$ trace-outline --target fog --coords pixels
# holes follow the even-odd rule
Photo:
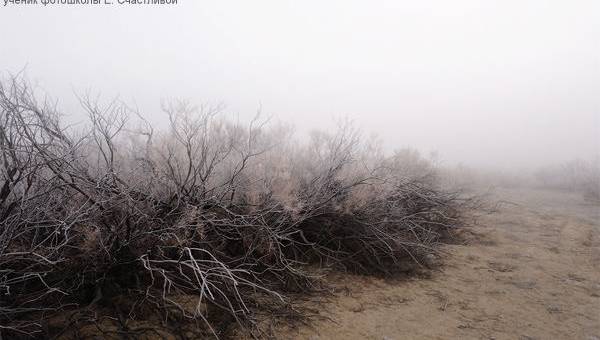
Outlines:
[[[260,109],[275,120],[295,124],[299,134],[317,127],[330,126],[336,117],[350,117],[367,134],[376,133],[389,149],[412,146],[426,153],[437,150],[446,164],[464,163],[476,166],[508,168],[529,167],[576,158],[590,158],[600,153],[600,1],[203,1],[181,0],[174,6],[47,6],[11,5],[0,8],[0,72],[14,73],[24,69],[29,79],[55,99],[71,118],[76,120],[79,113],[75,93],[88,90],[109,99],[117,95],[136,106],[154,121],[162,123],[161,100],[183,97],[197,103],[225,103],[227,112],[246,120]]]

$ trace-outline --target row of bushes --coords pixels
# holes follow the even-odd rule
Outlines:
[[[77,330],[88,325],[119,335],[145,331],[130,326],[140,320],[162,320],[175,328],[185,322],[199,325],[209,336],[226,336],[234,324],[261,338],[264,334],[256,325],[254,315],[260,311],[286,310],[289,293],[311,291],[318,281],[310,267],[331,268],[365,274],[389,275],[405,269],[407,262],[420,263],[453,228],[459,227],[466,202],[456,193],[445,192],[438,187],[433,166],[413,152],[402,151],[388,157],[373,144],[361,143],[358,132],[345,121],[335,133],[316,132],[301,144],[286,127],[269,127],[259,116],[246,125],[219,116],[220,107],[196,107],[182,101],[163,106],[169,126],[156,131],[138,112],[117,101],[102,105],[86,96],[79,98],[89,121],[84,128],[66,127],[51,100],[38,101],[25,80],[16,76],[0,83],[0,337],[11,338],[26,337],[77,336]]]
[[[600,202],[600,159],[589,161],[578,159],[553,166],[540,169],[535,173],[535,177],[540,186],[547,188],[580,192],[587,201]]]
[[[594,203],[600,202],[600,158],[587,160],[577,159],[557,164],[539,167],[534,171],[525,169],[519,170],[486,170],[469,167],[462,165],[442,169],[445,186],[451,188],[469,188],[479,191],[483,189],[496,187],[503,188],[525,188],[554,190],[578,193],[587,201]]]

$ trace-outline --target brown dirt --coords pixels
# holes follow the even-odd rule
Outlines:
[[[292,330],[275,329],[276,338],[313,339],[497,339],[575,339],[600,340],[600,206],[585,203],[577,194],[544,191],[511,189],[496,192],[496,199],[504,201],[497,212],[481,217],[478,225],[471,229],[471,240],[467,244],[446,246],[445,264],[431,274],[430,278],[413,278],[401,281],[396,281],[336,274],[328,279],[340,292],[327,302],[320,305],[320,314],[331,319],[320,319],[307,326]]]

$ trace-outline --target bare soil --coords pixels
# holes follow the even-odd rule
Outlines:
[[[498,211],[480,218],[479,223],[469,231],[466,244],[450,245],[445,248],[444,264],[430,274],[429,278],[416,277],[403,280],[388,280],[340,274],[327,278],[337,289],[338,293],[319,307],[323,318],[297,329],[275,329],[275,337],[285,339],[451,339],[575,339],[600,340],[600,206],[585,202],[578,194],[536,190],[512,189],[495,191],[495,199],[501,202]]]

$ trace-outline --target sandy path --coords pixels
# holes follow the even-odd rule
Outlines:
[[[499,212],[483,217],[473,231],[478,237],[466,245],[454,245],[446,247],[449,255],[442,269],[433,273],[430,279],[416,278],[406,281],[392,282],[378,279],[341,275],[331,279],[339,289],[347,288],[348,294],[340,294],[321,307],[322,313],[335,321],[319,320],[309,327],[293,331],[280,331],[277,337],[305,339],[571,339],[600,340],[600,207],[584,203],[577,195],[550,192],[511,190],[498,193],[498,198],[516,203],[504,205]]]

